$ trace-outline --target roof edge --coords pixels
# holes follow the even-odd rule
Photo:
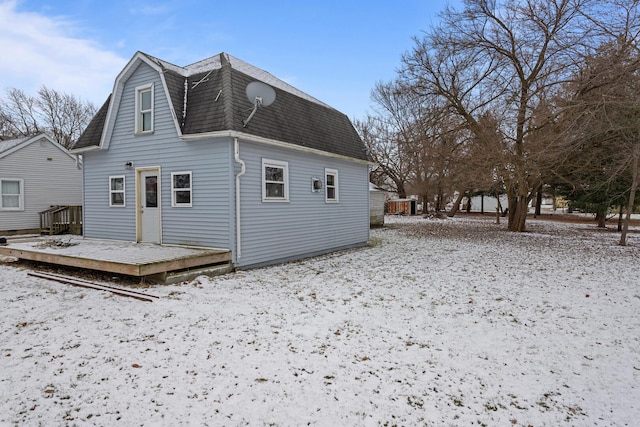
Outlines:
[[[28,137],[21,142],[1,153],[0,154],[0,158],[3,158],[33,143],[38,141],[42,138],[44,138],[55,147],[70,157],[70,158],[75,159],[74,153],[71,152],[71,150],[67,149],[52,138],[52,137],[45,133],[40,133],[33,136]]]
[[[371,165],[375,165],[375,162],[364,160],[320,150],[280,141],[233,130],[227,130],[223,131],[218,131],[183,135],[179,138],[186,142],[212,138],[217,138],[226,137],[237,138],[253,142],[274,146],[291,149],[298,151],[340,159],[361,164]]]

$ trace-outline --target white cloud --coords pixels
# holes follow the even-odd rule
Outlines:
[[[29,94],[34,94],[42,85],[94,102],[99,107],[111,91],[116,76],[129,58],[122,58],[115,53],[100,48],[94,41],[73,36],[80,31],[75,24],[63,18],[57,17],[48,17],[40,14],[18,11],[16,0],[0,2],[0,90],[11,88],[21,89]]]

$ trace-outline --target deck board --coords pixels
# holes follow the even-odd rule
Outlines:
[[[97,239],[87,239],[82,237],[65,235],[64,236],[9,240],[7,246],[0,246],[0,254],[27,260],[89,269],[135,276],[145,276],[230,262],[231,254],[228,249],[186,247],[182,246],[171,246]]]

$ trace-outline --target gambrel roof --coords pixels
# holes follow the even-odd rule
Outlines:
[[[124,83],[142,61],[160,72],[165,92],[169,98],[179,136],[184,139],[190,139],[199,135],[213,135],[225,131],[238,136],[288,144],[302,148],[320,151],[367,162],[372,161],[364,144],[346,115],[286,83],[265,71],[224,53],[206,59],[184,67],[177,66],[139,51],[115,80],[114,90],[74,146],[74,151],[82,151],[93,148],[108,148],[109,131],[121,94]],[[254,80],[269,84],[276,91],[276,100],[269,107],[260,107],[246,127],[243,122],[250,114],[254,104],[246,97],[246,86]]]

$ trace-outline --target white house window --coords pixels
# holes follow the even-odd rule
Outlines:
[[[325,198],[326,202],[338,202],[338,171],[334,169],[325,169]]]
[[[19,179],[0,179],[0,209],[5,210],[23,210],[23,180]]]
[[[172,190],[172,207],[192,207],[192,172],[188,172],[175,172],[171,174]]]
[[[262,201],[288,201],[289,197],[288,182],[288,163],[282,161],[262,159],[262,166],[263,173],[262,178]]]
[[[153,84],[141,86],[136,88],[136,121],[135,125],[136,129],[136,133],[148,133],[153,131],[153,115],[154,95]]]
[[[109,176],[110,184],[110,190],[109,207],[125,207],[125,176]]]

